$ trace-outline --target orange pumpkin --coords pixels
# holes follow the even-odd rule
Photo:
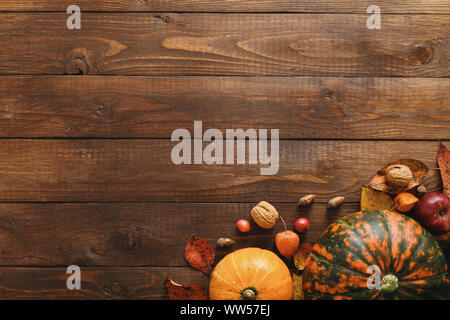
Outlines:
[[[293,284],[290,272],[286,265],[277,255],[270,251],[257,248],[244,248],[236,251],[225,256],[217,265],[211,275],[209,290],[210,300],[290,300],[293,296]]]

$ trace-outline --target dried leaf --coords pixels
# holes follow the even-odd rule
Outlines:
[[[441,174],[441,176],[443,184],[443,193],[450,197],[450,151],[441,143],[439,152],[438,153],[438,164]]]
[[[211,245],[204,239],[191,235],[189,238],[185,248],[184,258],[193,268],[201,271],[208,276],[210,274],[215,257],[215,253]]]
[[[447,241],[447,243],[450,239],[450,230],[449,232],[442,234],[433,236],[439,241]]]
[[[440,247],[444,250],[447,248],[450,242],[450,230],[449,232],[442,234],[438,235],[434,235],[434,236],[439,243]]]
[[[307,258],[312,251],[313,245],[312,243],[304,243],[299,246],[299,247],[297,251],[294,256],[294,264],[296,268],[300,271],[304,270]]]
[[[303,289],[302,281],[303,275],[298,275],[294,273],[293,276],[293,281],[294,295],[293,299],[296,300],[305,300],[304,296]]]
[[[361,211],[384,210],[392,210],[394,206],[394,203],[391,197],[387,194],[383,192],[374,190],[374,189],[367,187],[363,187],[362,189],[360,205],[361,207]]]
[[[417,186],[421,185],[428,172],[428,169],[426,165],[420,161],[412,159],[403,159],[393,162],[391,162],[386,165],[380,170],[377,173],[372,179],[369,184],[372,189],[385,192],[392,194],[397,194],[401,192],[405,192]],[[386,180],[386,169],[394,165],[403,165],[407,166],[411,170],[413,174],[413,178],[411,182],[405,187],[396,187],[388,184]]]
[[[164,282],[164,286],[168,293],[169,300],[209,300],[205,291],[201,286],[197,284],[183,285],[176,283],[170,278],[166,278]]]

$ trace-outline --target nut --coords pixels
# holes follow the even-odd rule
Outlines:
[[[328,202],[328,208],[336,208],[338,207],[344,202],[345,198],[343,196],[339,196],[332,199]]]
[[[235,241],[229,238],[222,238],[224,237],[217,239],[217,245],[222,248],[225,247],[227,247],[232,245],[236,242]]]
[[[256,224],[262,228],[267,229],[272,229],[278,221],[279,215],[276,209],[272,205],[265,201],[261,201],[251,210],[251,215]]]
[[[386,170],[386,177],[387,183],[395,187],[405,187],[411,182],[413,178],[413,174],[410,168],[404,165],[396,164],[398,165],[393,165],[388,167]]]
[[[297,204],[297,205],[302,207],[306,207],[313,202],[313,201],[316,197],[317,196],[313,194],[309,194],[300,198],[300,199]]]

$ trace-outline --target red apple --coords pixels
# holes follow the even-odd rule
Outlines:
[[[309,226],[309,221],[305,218],[300,218],[295,221],[294,226],[297,232],[301,233],[305,233],[308,230]]]
[[[435,192],[433,193],[427,193],[420,199],[415,208],[415,216],[424,227],[429,231],[434,234],[441,234],[450,231],[450,199],[447,195],[440,193]]]

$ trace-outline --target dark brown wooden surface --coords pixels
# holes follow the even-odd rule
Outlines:
[[[450,78],[343,78],[303,77],[164,77],[34,76],[0,76],[0,137],[85,137],[108,138],[170,138],[174,128],[186,128],[192,131],[194,120],[203,120],[203,128],[217,128],[223,131],[229,128],[279,128],[281,139],[450,139]]]
[[[381,30],[369,30],[366,25],[367,15],[359,14],[171,14],[164,15],[137,13],[84,13],[82,30],[71,31],[65,27],[67,15],[63,13],[24,13],[8,14],[2,13],[0,19],[0,74],[55,74],[162,75],[271,75],[292,76],[299,75],[322,76],[394,76],[417,77],[450,77],[449,57],[450,30],[450,15],[383,15],[383,26]]]
[[[281,222],[272,230],[264,230],[252,223],[252,234],[244,235],[235,228],[235,221],[241,218],[250,218],[250,211],[256,203],[223,203],[183,204],[165,203],[143,204],[132,203],[128,204],[112,203],[105,204],[93,203],[67,203],[63,204],[0,204],[0,240],[2,244],[0,255],[0,266],[36,266],[43,267],[77,265],[81,267],[103,266],[107,267],[162,266],[186,266],[183,256],[186,239],[194,232],[209,240],[216,250],[217,260],[233,250],[252,246],[268,248],[276,250],[273,241],[273,233],[284,230]],[[327,209],[325,203],[315,203],[309,208],[297,208],[296,203],[274,203],[290,228],[298,217],[307,217],[311,223],[311,229],[301,239],[305,242],[312,242],[317,240],[321,232],[336,218],[359,210],[359,203],[347,203],[339,209]],[[232,247],[223,249],[216,247],[215,241],[221,236],[233,238],[237,243]]]
[[[415,141],[368,141],[280,140],[280,167],[277,176],[260,176],[261,165],[174,165],[170,157],[172,147],[179,143],[160,139],[142,140],[103,140],[99,139],[79,140],[32,140],[0,140],[0,157],[2,161],[0,185],[0,201],[16,202],[31,201],[48,202],[134,202],[138,201],[159,202],[257,202],[263,200],[277,202],[296,202],[301,194],[316,193],[321,201],[327,201],[334,196],[344,195],[348,201],[359,201],[361,186],[368,183],[371,178],[385,163],[402,158],[415,158],[423,161],[430,167],[436,167],[436,156],[439,146],[439,142]],[[427,182],[430,191],[441,188],[440,176],[436,170],[431,170]]]
[[[378,5],[383,13],[450,13],[449,5],[447,0],[391,0],[387,1],[377,0],[365,0],[361,1],[347,0],[258,0],[229,0],[225,1],[209,0],[97,0],[79,0],[75,1],[69,0],[41,0],[37,1],[23,0],[3,0],[0,4],[0,11],[65,11],[69,5],[76,4],[80,6],[83,11],[168,11],[191,12],[299,12],[322,13],[365,13],[369,5]]]
[[[1,267],[0,272],[0,299],[101,299],[166,299],[167,296],[162,283],[167,276],[179,283],[195,282],[207,288],[208,278],[203,274],[188,267],[175,267],[153,268],[144,267],[138,268],[83,268],[81,272],[82,281],[81,290],[67,290],[66,281],[69,276],[66,272],[66,268],[17,268]]]
[[[23,1],[4,0],[0,1],[0,267],[0,299],[166,299],[163,282],[168,275],[181,284],[199,283],[207,290],[209,278],[188,267],[183,258],[184,244],[191,232],[213,243],[223,235],[237,240],[232,248],[216,250],[218,260],[233,249],[254,246],[274,250],[274,234],[282,229],[281,224],[268,231],[253,225],[250,234],[241,234],[235,228],[236,219],[249,218],[251,208],[261,200],[273,202],[290,227],[297,217],[308,217],[312,228],[300,238],[302,242],[316,241],[325,227],[341,216],[359,210],[360,189],[384,163],[401,158],[419,158],[432,169],[424,183],[431,192],[442,188],[435,161],[440,140],[450,146],[450,35],[450,6],[447,0],[414,1],[398,0],[387,1],[199,0],[133,0]],[[277,176],[260,176],[261,165],[173,165],[170,159],[172,131],[181,127],[193,132],[193,120],[203,120],[203,129],[272,128],[280,129],[280,168]],[[66,30],[66,7],[77,3],[82,9],[82,30]],[[68,290],[66,268],[70,263],[82,266],[82,290]],[[366,29],[366,8],[372,4],[381,6],[382,30]],[[296,203],[301,194],[315,193],[319,196],[310,208],[297,208]],[[337,210],[326,209],[326,202],[336,195],[346,195],[346,202]]]

